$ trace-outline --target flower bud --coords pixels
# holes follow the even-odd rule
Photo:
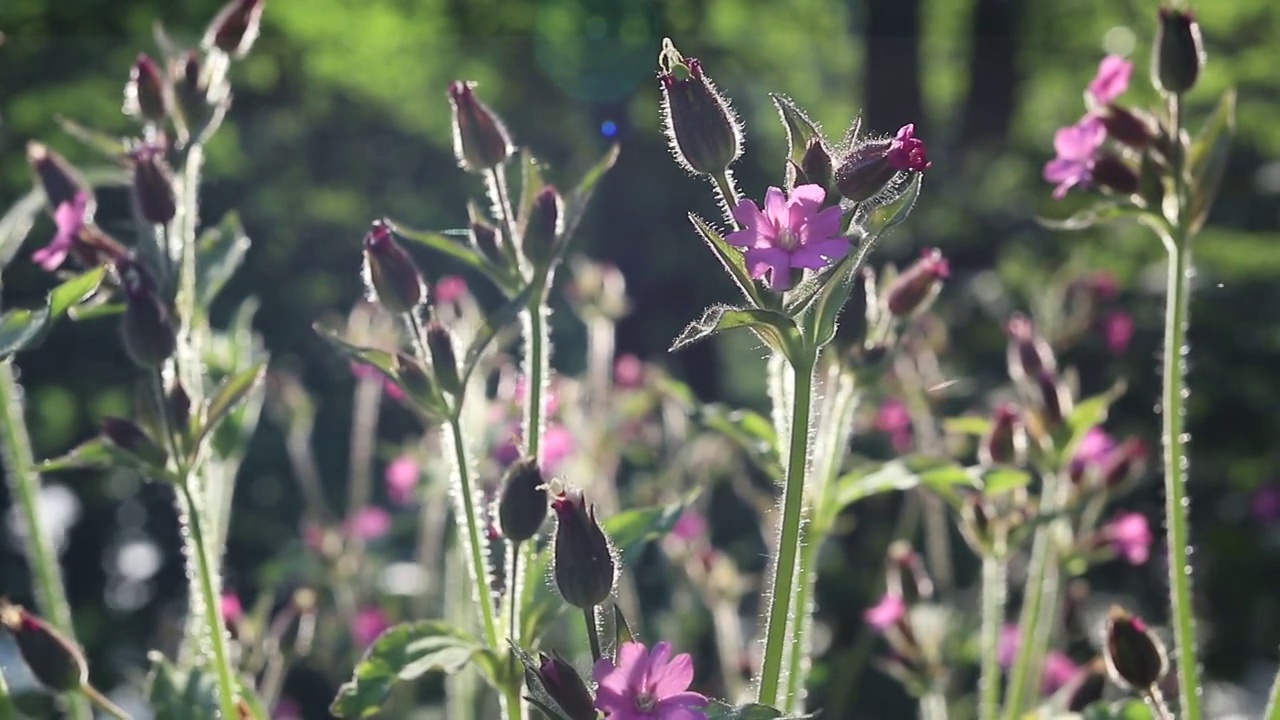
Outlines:
[[[215,63],[205,63],[197,51],[189,51],[172,59],[169,74],[173,82],[172,94],[175,124],[181,138],[186,139],[189,134],[202,139],[217,128],[230,104],[230,89],[225,77],[225,68]]]
[[[1130,614],[1118,606],[1112,606],[1106,625],[1104,644],[1104,656],[1108,672],[1114,682],[1123,687],[1142,692],[1159,682],[1168,671],[1167,655],[1162,642],[1149,630],[1141,619]]]
[[[941,281],[949,276],[949,264],[938,249],[929,249],[924,251],[920,259],[896,278],[887,290],[887,310],[896,317],[905,318],[925,309],[941,289]]]
[[[583,680],[572,666],[560,657],[540,654],[538,669],[526,668],[526,682],[535,693],[534,684],[535,679],[568,720],[594,720],[598,717],[592,695]]]
[[[996,408],[988,431],[979,444],[978,453],[979,462],[984,466],[1007,465],[1021,466],[1026,460],[1027,444],[1026,430],[1018,410],[1014,405],[1002,404]]]
[[[126,304],[121,327],[126,350],[132,360],[139,366],[145,368],[157,368],[171,356],[176,348],[177,328],[177,319],[159,294],[143,268],[129,260],[119,269],[126,298]]]
[[[174,385],[167,397],[168,412],[177,427],[178,433],[185,433],[190,424],[191,412],[191,399],[179,381],[175,380]]]
[[[986,556],[996,545],[996,533],[998,522],[994,508],[978,493],[973,493],[966,496],[960,508],[960,521],[959,528],[962,536],[976,554]]]
[[[363,241],[364,277],[371,296],[391,313],[398,314],[409,312],[418,307],[426,293],[421,275],[411,257],[394,239],[390,224],[382,220],[375,220]]]
[[[1007,350],[1007,362],[1011,379],[1018,383],[1028,384],[1043,371],[1056,372],[1056,360],[1052,349],[1044,338],[1035,333],[1033,325],[1027,317],[1019,313],[1014,313],[1006,324],[1006,333],[1009,338]]]
[[[162,149],[152,144],[143,144],[131,153],[133,164],[133,193],[139,214],[147,221],[154,224],[167,224],[176,215],[176,201],[171,174],[164,159]]]
[[[163,467],[169,455],[164,448],[156,443],[144,430],[133,421],[117,417],[105,417],[101,422],[102,433],[111,443],[144,461],[152,465]]]
[[[167,117],[169,103],[167,81],[162,74],[155,60],[145,54],[139,54],[130,72],[130,77],[125,89],[124,113],[147,120],[159,122]]]
[[[60,693],[76,691],[86,683],[88,675],[86,662],[80,649],[41,619],[29,613],[22,607],[0,598],[0,623],[14,638],[20,655],[37,681],[49,690]]]
[[[243,58],[250,50],[259,33],[261,16],[264,8],[264,0],[230,0],[216,15],[207,29],[201,44],[206,49],[216,48],[236,58]]]
[[[1065,698],[1064,709],[1073,713],[1083,712],[1088,707],[1102,700],[1106,686],[1107,675],[1105,662],[1096,658],[1084,667],[1063,691]]]
[[[522,245],[525,256],[538,268],[542,268],[555,257],[563,232],[563,201],[554,187],[545,185],[536,195],[527,220],[523,235]]]
[[[431,321],[426,330],[426,342],[431,359],[436,380],[442,389],[453,394],[459,393],[461,385],[453,339],[447,328],[437,321]]]
[[[802,158],[799,167],[804,176],[804,183],[797,180],[796,185],[808,183],[819,185],[833,195],[832,190],[835,186],[833,161],[821,138],[814,137],[810,141]]]
[[[581,491],[572,490],[557,497],[552,503],[557,519],[554,543],[554,575],[557,587],[564,600],[575,607],[589,609],[602,603],[611,593],[615,579],[616,563],[607,537],[596,520],[593,507],[587,505]]]
[[[400,383],[409,396],[417,403],[425,405],[433,402],[436,395],[435,383],[420,362],[416,358],[404,353],[397,353],[396,360],[396,368]]]
[[[1035,379],[1038,402],[1042,421],[1047,428],[1056,428],[1070,415],[1073,409],[1073,401],[1069,390],[1056,373],[1048,371],[1042,371]]]
[[[87,200],[85,207],[85,216],[92,216],[95,205],[93,193],[77,171],[60,155],[43,144],[32,140],[27,146],[27,159],[45,194],[50,208],[56,208],[65,203],[75,203],[77,194],[82,192]]]
[[[1158,22],[1151,67],[1153,84],[1159,89],[1169,93],[1179,94],[1190,90],[1195,84],[1205,60],[1205,55],[1199,26],[1191,12],[1169,8],[1161,8],[1158,13]]]
[[[1109,104],[1098,116],[1104,127],[1108,137],[1135,149],[1145,148],[1153,142],[1158,134],[1158,129],[1153,119],[1144,112]]]
[[[461,168],[475,173],[493,169],[502,164],[515,152],[508,133],[503,123],[486,105],[476,98],[473,92],[474,82],[454,81],[449,86],[448,93],[452,109],[452,125],[455,156]]]
[[[895,541],[888,549],[888,558],[886,583],[891,592],[895,590],[910,604],[920,601],[925,602],[931,601],[934,593],[934,585],[921,556],[905,541]]]
[[[664,130],[672,153],[678,163],[692,174],[720,175],[742,154],[743,130],[726,99],[695,58],[684,58],[669,39],[665,39],[658,59],[660,68],[658,77],[661,94],[661,112]]]
[[[868,141],[853,150],[839,166],[835,174],[835,182],[841,194],[846,198],[855,202],[862,202],[874,198],[891,185],[900,172],[921,172],[932,165],[928,160],[924,143],[914,136],[914,124],[908,124],[899,129],[895,137],[890,139]]]
[[[1096,161],[1092,173],[1093,180],[1100,186],[1121,195],[1131,195],[1139,190],[1139,178],[1135,170],[1114,154],[1108,153],[1102,153]]]
[[[469,235],[471,243],[485,258],[497,265],[502,265],[504,260],[499,243],[499,239],[496,227],[481,216],[479,210],[472,204],[468,202],[469,228]]]
[[[1103,487],[1113,488],[1141,474],[1147,457],[1147,449],[1145,444],[1137,438],[1128,438],[1121,445],[1110,452],[1103,461],[1098,474]]]
[[[524,458],[512,464],[505,474],[502,492],[498,504],[499,523],[503,536],[514,542],[522,542],[535,536],[547,516],[548,498],[544,480],[536,460],[532,458]]]

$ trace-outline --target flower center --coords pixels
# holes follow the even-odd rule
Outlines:
[[[778,233],[775,246],[781,249],[789,251],[795,249],[799,242],[798,236],[791,228],[784,228]]]
[[[638,711],[647,713],[653,710],[657,704],[657,700],[652,694],[643,692],[636,695],[635,700],[635,706]]]

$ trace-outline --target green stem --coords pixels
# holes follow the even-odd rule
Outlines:
[[[593,662],[598,662],[603,656],[595,607],[583,609],[584,619]]]
[[[787,629],[789,615],[793,608],[792,597],[804,504],[805,478],[808,460],[810,411],[815,352],[806,348],[805,355],[793,365],[794,374],[793,411],[790,423],[790,444],[778,554],[770,596],[763,664],[761,669],[758,703],[776,707],[784,655],[788,644]]]
[[[546,321],[545,288],[540,292],[534,293],[529,306],[523,314],[526,347],[525,370],[524,374],[527,388],[523,433],[526,445],[526,454],[541,463],[540,453],[542,436],[545,426],[545,403],[544,398],[548,361],[548,342]]]
[[[1144,695],[1144,700],[1157,720],[1177,720],[1169,708],[1158,686],[1152,685]]]
[[[716,193],[725,221],[733,227],[737,227],[737,223],[732,210],[740,202],[741,197],[730,170],[726,169],[723,173],[712,178]]]
[[[80,690],[80,694],[104,713],[118,720],[132,720],[130,715],[95,688],[86,684],[81,686]]]
[[[997,720],[999,713],[999,694],[1001,671],[999,665],[999,642],[1004,620],[1005,603],[1007,590],[1004,553],[1000,550],[989,551],[983,558],[982,566],[981,635],[980,650],[981,654],[979,690],[979,720]]]
[[[188,479],[184,477],[179,487],[186,501],[189,525],[188,533],[194,545],[199,585],[212,656],[212,661],[217,681],[219,704],[223,718],[238,718],[237,685],[230,663],[225,630],[220,615],[220,599],[216,592],[212,569],[212,560],[208,553],[200,517],[201,507],[196,503],[188,483]]]
[[[524,549],[523,542],[508,542],[507,551],[510,558],[507,580],[509,603],[509,620],[508,641],[515,645],[520,645],[520,602],[524,583],[520,575],[521,568],[520,559]],[[520,680],[522,675],[520,662],[513,651],[507,659],[512,669],[508,683],[504,690],[506,694],[506,720],[521,720],[525,714],[525,704],[521,691],[522,684]]]
[[[1272,686],[1266,710],[1264,716],[1265,720],[1280,720],[1280,672],[1278,672]]]
[[[1044,648],[1040,648],[1034,639],[1040,626],[1046,588],[1051,585],[1056,586],[1057,571],[1054,550],[1053,523],[1042,525],[1035,533],[1023,597],[1018,629],[1018,648],[1005,694],[1004,713],[1006,720],[1021,718],[1031,687],[1039,687],[1039,673],[1036,669],[1041,666]],[[1059,479],[1055,473],[1044,473],[1040,513],[1056,512]]]
[[[927,692],[921,699],[921,716],[922,720],[947,720],[948,716],[948,709],[945,694],[938,690],[934,689]]]
[[[23,393],[11,359],[0,363],[0,441],[3,445],[3,461],[5,473],[24,528],[23,544],[32,578],[35,597],[41,615],[69,640],[75,642],[74,628],[56,551],[43,525],[39,510],[40,477],[35,469],[34,457],[24,415]],[[75,698],[71,704],[72,716],[77,720],[89,720],[91,713],[83,699]]]
[[[456,417],[450,420],[451,437],[458,480],[457,494],[460,500],[460,514],[463,520],[470,563],[470,572],[474,588],[474,600],[479,607],[486,646],[495,651],[502,649],[501,640],[494,614],[489,571],[484,555],[485,547],[479,526],[479,519],[476,509],[475,492],[471,482],[464,438],[460,419]]]

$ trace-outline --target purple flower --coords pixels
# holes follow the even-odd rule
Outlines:
[[[1130,512],[1119,515],[1108,523],[1102,530],[1103,535],[1114,551],[1130,564],[1136,566],[1146,563],[1150,556],[1150,549],[1153,539],[1147,518],[1140,513]]]
[[[1051,650],[1045,657],[1042,675],[1042,694],[1049,696],[1073,680],[1080,671],[1079,667],[1063,652],[1056,650]]]
[[[468,287],[464,279],[455,275],[447,275],[439,279],[434,288],[434,302],[445,304],[457,302],[468,293]]]
[[[927,158],[925,144],[918,138],[914,137],[914,124],[908,124],[901,127],[891,143],[886,157],[891,167],[898,170],[921,172],[929,168],[932,164]]]
[[[286,696],[280,698],[272,712],[271,716],[272,720],[303,720],[303,711],[301,705],[291,697]]]
[[[901,401],[894,399],[888,399],[881,405],[875,419],[875,425],[876,429],[888,434],[893,448],[900,453],[905,453],[910,449],[912,436],[911,431],[911,420],[909,412],[906,407]]]
[[[384,473],[384,479],[388,496],[391,501],[398,505],[404,505],[411,502],[420,477],[420,471],[416,461],[410,455],[402,455],[391,461],[387,466]]]
[[[878,632],[884,632],[906,618],[907,608],[904,598],[899,593],[889,592],[884,595],[877,604],[867,609],[863,615],[864,622]]]
[[[684,653],[671,657],[671,644],[658,641],[650,652],[640,643],[630,642],[621,645],[616,666],[609,658],[603,658],[594,665],[593,674],[599,684],[595,705],[610,720],[706,720],[707,716],[703,709],[707,703],[707,697],[687,690],[693,678],[693,665],[690,656]]]
[[[385,509],[375,506],[367,506],[360,509],[348,519],[344,527],[346,534],[351,537],[356,537],[366,540],[373,540],[384,536],[391,530],[392,520],[390,515]]]
[[[1007,623],[1002,629],[998,643],[998,664],[1004,668],[1010,667],[1015,661],[1020,645],[1020,637],[1018,627]]]
[[[1043,176],[1046,181],[1058,184],[1053,193],[1054,199],[1061,199],[1071,187],[1087,185],[1091,180],[1097,151],[1105,139],[1106,131],[1101,121],[1091,116],[1086,116],[1077,124],[1059,129],[1054,135],[1054,146],[1057,156],[1044,165]]]
[[[238,621],[243,614],[242,604],[238,596],[232,592],[224,592],[220,600],[220,609],[223,620],[228,623],[234,623]]]
[[[615,360],[613,373],[614,383],[616,387],[624,389],[635,389],[643,386],[645,369],[643,362],[636,356],[632,354],[624,354],[618,356]]]
[[[1134,333],[1134,321],[1131,315],[1123,311],[1116,310],[1106,314],[1101,320],[1103,338],[1109,351],[1115,355],[1121,355],[1126,351]]]
[[[1270,525],[1280,521],[1280,485],[1270,483],[1255,490],[1250,499],[1250,511],[1256,522],[1265,525]]]
[[[53,214],[57,230],[53,238],[49,244],[35,252],[32,257],[33,261],[43,269],[50,272],[58,269],[64,262],[74,245],[80,231],[84,226],[89,197],[85,191],[79,191],[74,194],[72,199],[59,204]]]
[[[1100,427],[1094,427],[1088,430],[1078,445],[1070,463],[1070,476],[1074,482],[1079,482],[1090,468],[1099,468],[1115,450],[1117,445],[1114,439],[1104,430]]]
[[[1132,63],[1117,55],[1109,55],[1101,61],[1095,77],[1089,84],[1086,91],[1089,97],[1099,105],[1106,105],[1110,103],[1127,90],[1130,77],[1133,67]]]
[[[390,621],[382,610],[374,605],[361,610],[353,617],[349,628],[353,644],[363,649],[372,644],[384,631],[390,627]]]
[[[792,286],[792,270],[803,268],[819,270],[847,255],[850,242],[839,235],[841,212],[839,207],[821,208],[826,192],[819,185],[801,185],[794,189],[789,200],[777,187],[770,187],[766,193],[763,212],[752,200],[742,199],[732,213],[743,228],[724,237],[727,243],[744,249],[746,263],[752,278],[759,278],[769,272],[771,289],[782,292]]]

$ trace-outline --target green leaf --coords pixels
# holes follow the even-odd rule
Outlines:
[[[998,467],[987,470],[981,474],[981,482],[984,495],[991,497],[997,496],[1028,485],[1031,480],[1031,474],[1021,469],[1010,467]]]
[[[603,528],[620,554],[620,560],[624,566],[634,561],[636,555],[648,542],[662,537],[669,533],[681,515],[696,498],[699,491],[695,490],[684,498],[673,504],[626,510],[605,519],[602,523]]]
[[[461,375],[461,382],[465,386],[488,346],[501,330],[513,322],[528,305],[539,286],[537,281],[527,286],[517,295],[508,300],[504,305],[486,316],[484,326],[479,330],[464,354]]]
[[[850,253],[836,265],[835,270],[816,296],[812,310],[808,316],[806,324],[816,347],[821,348],[831,341],[835,336],[838,318],[855,284],[855,275],[857,268],[854,253]]]
[[[195,445],[199,445],[207,434],[261,382],[265,374],[266,364],[260,362],[241,372],[225,379],[208,403],[202,427],[196,434]]]
[[[526,149],[519,152],[520,185],[520,195],[517,206],[512,209],[518,215],[513,221],[524,219],[528,217],[538,193],[545,185],[539,161]],[[490,196],[496,206],[497,200],[490,189]]]
[[[565,217],[563,235],[566,239],[572,237],[583,216],[596,187],[611,168],[615,165],[620,154],[620,144],[614,144],[596,164],[592,166],[565,200]],[[561,254],[567,246],[567,242],[560,242]]]
[[[72,278],[55,287],[46,298],[45,307],[36,309],[17,309],[9,311],[0,316],[0,359],[33,347],[43,340],[53,322],[67,313],[69,309],[95,292],[105,276],[105,268],[99,267]]]
[[[875,470],[859,469],[838,477],[835,482],[834,504],[841,509],[874,495],[899,490],[906,490],[916,487],[920,480],[918,475],[907,467],[906,463],[900,460],[895,460],[886,463]]]
[[[474,248],[460,243],[452,237],[439,232],[418,230],[407,227],[390,219],[386,220],[396,234],[410,241],[454,259],[466,266],[480,272],[501,287],[505,287],[506,280],[503,273]]]
[[[731,706],[719,700],[712,700],[704,710],[708,720],[805,720],[818,717],[812,714],[798,715],[793,714],[788,715],[777,709],[761,704],[748,704],[736,706]]]
[[[354,669],[352,679],[343,685],[329,710],[340,718],[368,718],[376,715],[397,682],[413,682],[428,672],[437,671],[453,674],[465,667],[480,648],[475,640],[452,624],[441,621],[424,621],[397,625],[383,632],[374,642]]]
[[[48,298],[48,310],[51,321],[63,316],[74,306],[85,300],[97,291],[105,276],[106,269],[102,266],[83,273],[62,283],[51,291]]]
[[[237,213],[229,211],[218,225],[205,231],[198,242],[197,296],[202,307],[208,307],[242,263],[251,244]]]
[[[704,428],[719,433],[739,446],[757,466],[776,481],[781,481],[783,475],[777,448],[777,440],[775,431],[770,420],[756,412],[748,410],[728,410],[721,404],[702,404],[693,399],[684,405],[692,419]]]
[[[313,325],[313,330],[324,340],[334,347],[341,354],[350,360],[366,364],[372,366],[393,381],[397,379],[396,360],[393,354],[378,349],[362,347],[348,342],[337,333],[317,323]]]
[[[762,304],[758,288],[746,269],[744,253],[727,243],[719,232],[697,215],[690,212],[689,218],[702,237],[748,301],[753,305],[758,307]]]
[[[121,315],[127,307],[124,303],[100,302],[85,302],[70,308],[67,313],[68,318],[75,322],[82,322]]]
[[[720,332],[743,327],[750,328],[764,342],[773,349],[789,357],[793,356],[794,346],[798,339],[798,331],[793,320],[776,311],[750,308],[737,308],[726,305],[713,305],[705,310],[702,317],[689,325],[673,343],[670,349],[674,351],[703,338]]]
[[[0,220],[0,268],[6,267],[18,250],[30,232],[40,211],[45,205],[45,197],[41,189],[37,187],[32,189],[12,206]]]
[[[85,441],[64,455],[43,461],[37,465],[37,471],[43,473],[82,469],[123,468],[133,470],[150,479],[174,484],[178,480],[163,466],[154,464],[130,452],[99,436]]]
[[[218,720],[220,713],[214,678],[200,669],[188,671],[178,668],[167,660],[156,650],[147,655],[152,664],[147,683],[147,697],[155,720]]]
[[[614,602],[613,607],[614,633],[614,643],[615,653],[617,648],[626,643],[631,643],[636,641],[635,635],[626,619],[622,609]]]
[[[781,121],[787,134],[788,144],[787,160],[799,164],[805,153],[811,140],[815,137],[822,138],[821,128],[809,118],[808,114],[787,96],[775,93],[770,93],[770,97],[778,112]]]
[[[876,207],[862,223],[868,237],[859,249],[859,267],[869,248],[891,229],[905,221],[913,210],[919,197],[923,181],[923,173],[913,173],[906,188],[892,201]]]
[[[1192,143],[1188,157],[1188,165],[1190,184],[1189,212],[1190,218],[1190,232],[1195,233],[1203,226],[1218,192],[1227,164],[1231,144],[1235,129],[1236,90],[1230,88],[1222,96],[1213,114]]]
[[[980,437],[986,434],[990,427],[990,419],[983,416],[963,416],[944,419],[942,423],[944,431],[948,434],[973,436]]]
[[[1079,445],[1089,430],[1103,423],[1107,418],[1110,406],[1126,392],[1126,386],[1123,381],[1119,381],[1105,392],[1080,401],[1057,434],[1060,464],[1064,463],[1074,455]]]
[[[55,115],[54,120],[62,130],[85,145],[95,150],[111,160],[116,161],[128,155],[128,149],[123,139],[85,126],[69,118],[59,115]]]
[[[1120,219],[1148,214],[1148,211],[1124,201],[1114,200],[1101,200],[1085,208],[1078,210],[1064,218],[1052,218],[1037,216],[1036,221],[1047,229],[1066,231],[1074,231],[1087,229],[1097,225],[1103,225]]]

